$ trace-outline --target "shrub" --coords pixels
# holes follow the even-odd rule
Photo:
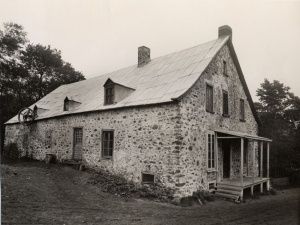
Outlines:
[[[190,206],[192,206],[193,205],[195,200],[194,197],[190,196],[186,197],[184,197],[180,199],[180,202],[181,206],[185,207]]]
[[[12,142],[4,146],[4,147],[3,157],[6,159],[14,161],[20,158],[21,154],[20,149],[18,147],[17,143]]]

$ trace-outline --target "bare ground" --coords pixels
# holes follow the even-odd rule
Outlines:
[[[203,206],[197,205],[190,207],[182,207],[164,203],[158,203],[153,201],[138,199],[128,199],[103,192],[95,186],[86,184],[88,180],[93,174],[76,170],[70,167],[54,164],[46,164],[42,162],[20,162],[12,164],[5,164],[1,165],[1,181],[2,207],[1,211],[2,217],[2,224],[268,224],[288,225],[300,224],[299,206],[300,198],[300,188],[295,188],[278,191],[276,195],[263,196],[259,199],[248,199],[246,203],[236,204],[232,202],[219,199]]]

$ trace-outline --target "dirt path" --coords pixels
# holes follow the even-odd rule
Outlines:
[[[87,185],[86,182],[91,175],[90,173],[78,171],[68,167],[57,165],[49,165],[39,162],[22,162],[10,165],[6,164],[1,166],[2,210],[2,224],[265,224],[276,224],[280,225],[285,224],[300,224],[299,208],[300,196],[300,189],[289,189],[279,193],[275,196],[264,196],[256,200],[250,200],[245,203],[240,204],[219,200],[211,202],[204,206],[181,207],[139,199],[127,199],[102,192],[95,186]]]

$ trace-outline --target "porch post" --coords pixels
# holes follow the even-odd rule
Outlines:
[[[271,143],[267,142],[267,178],[269,178],[269,144]],[[270,187],[270,180],[268,180],[267,183],[267,191],[269,191]]]
[[[216,165],[216,181],[218,181],[218,144],[217,133],[215,133],[215,147],[216,157],[215,155],[216,159],[215,158]]]
[[[261,141],[261,145],[260,158],[260,177],[262,181],[263,178],[263,141]],[[260,186],[260,193],[263,193],[263,184],[261,181]]]
[[[267,142],[267,178],[269,178],[269,142]]]
[[[260,177],[262,181],[263,175],[263,141],[261,141],[260,145],[261,143],[260,157]]]
[[[240,168],[240,172],[241,186],[243,186],[243,165],[244,167],[243,163],[244,159],[243,160],[244,148],[244,138],[241,138],[241,161]]]
[[[252,181],[254,184],[255,180],[255,142],[253,138],[253,147],[252,151],[253,149],[252,154],[252,174],[253,172],[252,177]]]

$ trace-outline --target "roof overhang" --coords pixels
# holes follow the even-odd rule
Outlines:
[[[272,140],[267,138],[258,136],[245,133],[232,131],[226,130],[216,129],[215,132],[222,134],[216,138],[221,139],[238,138],[243,138],[255,140],[260,141],[272,142]]]

